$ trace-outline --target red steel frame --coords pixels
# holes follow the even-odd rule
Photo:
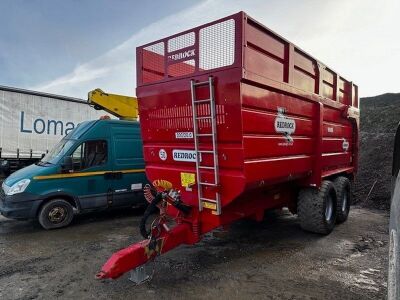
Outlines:
[[[218,227],[245,217],[252,217],[261,220],[265,209],[287,207],[296,213],[296,194],[301,187],[313,186],[318,188],[324,179],[343,174],[352,178],[357,169],[358,157],[358,130],[359,126],[358,87],[300,49],[240,11],[236,14],[137,48],[137,87],[147,178],[155,183],[165,181],[181,192],[183,202],[193,208],[186,216],[171,205],[167,205],[167,214],[175,219],[177,225],[171,229],[163,228],[157,240],[159,246],[155,252],[150,249],[148,240],[135,244],[114,254],[98,274],[98,278],[115,278],[162,253],[182,244],[193,244],[199,241],[202,235]],[[217,114],[218,150],[220,185],[217,190],[221,194],[222,214],[218,215],[211,209],[198,210],[197,185],[182,187],[181,173],[195,173],[195,162],[174,161],[172,151],[176,149],[194,151],[194,138],[176,139],[175,132],[194,132],[191,112],[190,80],[206,81],[209,76],[214,77]],[[232,64],[208,70],[200,67],[201,56],[206,50],[200,43],[202,29],[225,23],[228,19],[234,21],[234,58]],[[288,137],[277,131],[275,123],[280,114],[295,123],[295,131]],[[192,35],[195,41],[188,46],[169,52],[167,46],[172,39]],[[198,89],[198,99],[209,97],[207,89]],[[211,182],[211,172],[203,172],[202,179]],[[210,141],[201,139],[203,149],[210,149]],[[211,124],[203,123],[199,132],[207,132]],[[149,51],[153,45],[164,45],[163,50]],[[202,164],[210,164],[212,157],[204,155]],[[207,114],[208,106],[199,109],[199,114]],[[163,161],[159,156],[160,149],[168,156]],[[204,191],[207,196],[216,192],[211,188]],[[183,51],[189,51],[190,57],[182,56]],[[174,53],[178,59],[170,58]]]

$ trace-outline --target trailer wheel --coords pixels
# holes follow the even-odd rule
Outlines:
[[[72,221],[73,217],[73,209],[72,205],[68,202],[62,199],[53,199],[42,206],[39,212],[38,217],[39,222],[43,228],[48,230],[53,229],[65,227],[69,225]]]
[[[323,181],[321,185],[320,189],[306,188],[300,190],[298,200],[298,216],[300,220],[301,229],[308,231],[321,234],[329,234],[333,229],[335,225],[337,212],[336,211],[336,205],[337,199],[335,187],[331,181]]]
[[[346,221],[348,217],[352,200],[352,193],[351,184],[349,179],[343,176],[340,176],[334,180],[334,184],[336,189],[337,195],[337,217],[336,222],[338,223],[342,223]]]

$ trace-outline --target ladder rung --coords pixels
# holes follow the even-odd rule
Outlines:
[[[210,99],[203,99],[201,100],[195,100],[194,103],[202,103],[209,102],[212,100]]]
[[[200,200],[213,203],[217,203],[217,201],[215,199],[203,198],[204,197],[200,198]]]
[[[218,185],[214,183],[199,182],[200,185],[211,186],[217,187],[216,186]]]
[[[220,194],[218,190],[219,185],[218,164],[217,139],[217,119],[215,99],[215,95],[213,78],[211,75],[207,81],[195,82],[192,78],[191,82],[192,114],[194,129],[194,137],[195,151],[198,157],[202,154],[206,154],[213,155],[214,162],[210,164],[202,165],[200,161],[196,159],[196,172],[198,179],[197,183],[198,191],[199,208],[200,212],[204,208],[213,210],[212,214],[221,215],[221,203]],[[196,99],[196,87],[200,86],[204,86],[204,89],[209,87],[209,99]],[[201,182],[201,175],[204,170],[210,170],[210,172],[214,173],[214,183],[206,182]],[[200,146],[206,141],[210,141],[210,139],[201,140],[201,137],[207,137],[211,138],[212,144],[211,150],[199,150]],[[201,121],[199,120],[207,120],[206,122],[211,124],[211,130],[205,131],[209,133],[199,133],[199,126],[202,130]],[[208,187],[215,188],[215,199],[208,198],[204,198],[203,194]],[[198,110],[202,107],[201,103],[204,103],[210,106],[210,113],[203,114]]]
[[[199,168],[204,169],[215,170],[215,167],[203,166],[199,166]]]
[[[194,86],[196,86],[209,85],[209,81],[202,81],[204,82],[200,82],[194,83]]]

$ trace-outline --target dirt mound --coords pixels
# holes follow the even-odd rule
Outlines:
[[[379,96],[364,98],[360,98],[360,145],[359,170],[355,184],[355,201],[364,206],[372,207],[382,209],[388,209],[390,201],[390,192],[391,172],[392,156],[395,132],[400,119],[400,94],[384,94]],[[370,194],[367,200],[369,191]]]

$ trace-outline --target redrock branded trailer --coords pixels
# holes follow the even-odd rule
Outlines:
[[[204,234],[241,218],[263,219],[264,210],[288,207],[291,212],[298,215],[302,229],[322,234],[329,234],[336,224],[347,220],[351,198],[351,185],[357,168],[359,111],[357,86],[294,45],[245,14],[241,12],[236,14],[137,48],[137,91],[147,177],[154,185],[145,189],[145,194],[150,202],[149,211],[156,205],[160,208],[160,215],[148,229],[145,225],[148,213],[144,215],[140,228],[145,240],[115,253],[103,267],[97,278],[116,278],[134,268],[134,280],[139,281],[146,279],[145,268],[138,267],[179,245],[197,243]]]

